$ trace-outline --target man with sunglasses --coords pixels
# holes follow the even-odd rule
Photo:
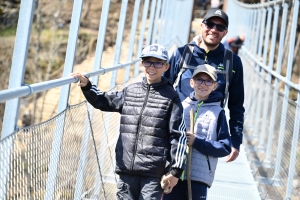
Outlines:
[[[146,46],[142,51],[141,57],[142,59],[141,64],[143,67],[145,76],[141,82],[133,83],[129,85],[121,91],[106,92],[100,91],[83,75],[79,73],[73,73],[72,76],[79,78],[81,89],[88,102],[97,109],[108,112],[117,112],[121,114],[120,120],[119,137],[117,141],[115,152],[116,156],[116,167],[115,171],[119,175],[117,195],[117,199],[128,199],[132,200],[147,199],[161,199],[163,192],[160,182],[163,175],[167,174],[163,180],[169,184],[165,187],[171,192],[173,187],[177,184],[179,178],[182,174],[186,148],[186,133],[185,124],[183,118],[183,108],[179,96],[173,88],[169,81],[165,79],[162,75],[169,67],[168,60],[168,52],[164,46],[157,44]]]
[[[229,22],[227,14],[220,9],[214,9],[216,8],[208,10],[201,24],[201,36],[195,37],[197,39],[188,44],[175,50],[170,59],[170,69],[164,73],[164,77],[169,78],[172,83],[178,83],[176,89],[182,101],[193,91],[190,85],[190,80],[194,71],[193,67],[204,64],[208,64],[219,70],[225,70],[224,63],[225,48],[221,41],[227,33]],[[226,160],[228,162],[234,161],[238,157],[240,145],[242,144],[244,115],[244,96],[243,73],[243,66],[240,57],[234,54],[232,56],[232,72],[230,73],[228,90],[229,96],[228,100],[229,118],[229,122],[232,144],[232,149],[231,153]],[[192,57],[187,65],[190,67],[181,74],[181,69],[180,65],[182,61],[182,57],[184,50],[187,45],[193,47]],[[224,74],[218,74],[218,86],[216,90],[222,93],[223,97],[226,97],[225,91],[226,89],[226,80]],[[222,101],[222,108],[224,103],[223,101]]]

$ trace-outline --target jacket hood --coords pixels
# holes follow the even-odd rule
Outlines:
[[[215,91],[214,91],[210,93],[208,99],[207,99],[203,102],[205,103],[220,102],[221,102],[221,101],[223,97],[222,93]],[[189,98],[194,101],[197,101],[197,99],[195,99],[194,95],[194,91],[191,93],[190,94]]]

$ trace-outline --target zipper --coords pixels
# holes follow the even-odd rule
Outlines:
[[[208,164],[209,170],[210,172],[211,170],[211,168],[209,159],[208,155],[206,155],[206,159]]]
[[[207,62],[207,55],[205,55],[205,59],[204,60],[206,64]]]
[[[198,112],[200,107],[204,102],[203,101],[199,101],[197,105],[196,111],[194,115],[194,124],[195,124],[198,114]],[[181,178],[183,181],[184,179],[185,173],[185,169],[182,173]],[[185,159],[185,165],[187,163],[187,159]],[[188,151],[192,151],[192,147],[191,149],[188,149]],[[193,131],[194,133],[194,130],[190,130]],[[210,168],[210,165],[209,166]]]
[[[150,85],[148,85],[147,88],[146,98],[145,98],[143,106],[139,116],[138,122],[137,133],[137,138],[135,142],[135,148],[133,154],[133,158],[131,162],[131,171],[133,171],[133,167],[136,153],[137,149],[137,146],[139,139],[140,134],[139,134],[141,122],[142,114],[145,108],[145,104],[146,105],[149,94],[150,89]]]
[[[205,50],[204,63],[208,63],[207,60],[207,55],[209,51],[210,50],[206,51]]]
[[[203,103],[203,101],[198,103],[196,111],[194,117],[194,125],[195,123],[197,118],[198,112],[198,111],[200,107]],[[206,155],[206,159],[208,164],[209,170],[210,172],[211,170],[211,168],[209,159],[208,155]]]

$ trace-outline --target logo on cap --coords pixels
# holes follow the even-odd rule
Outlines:
[[[140,58],[150,57],[154,57],[162,60],[168,60],[168,54],[167,50],[164,46],[157,44],[152,44],[152,45],[145,47],[142,51],[142,56],[141,54]]]
[[[218,10],[214,13],[221,16],[222,16],[222,14],[220,10]]]
[[[157,52],[158,48],[158,46],[154,45],[152,46],[150,46],[150,51],[153,51]]]

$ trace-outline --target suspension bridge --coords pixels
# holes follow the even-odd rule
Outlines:
[[[122,0],[115,42],[113,47],[104,48],[105,39],[110,13],[110,7],[113,2],[106,0],[102,2],[102,7],[95,54],[80,64],[75,63],[78,36],[84,4],[84,0],[73,1],[73,10],[70,25],[62,78],[30,84],[24,83],[24,79],[34,13],[36,8],[36,0],[21,1],[10,75],[9,87],[0,91],[0,103],[5,103],[5,110],[2,127],[0,149],[0,199],[116,199],[116,184],[117,176],[114,172],[114,149],[118,135],[119,123],[119,114],[107,113],[93,108],[84,99],[80,90],[76,85],[77,80],[68,75],[75,71],[82,72],[103,90],[120,90],[128,84],[140,80],[143,75],[139,65],[139,56],[144,44],[160,43],[166,46],[170,53],[176,48],[189,42],[194,0],[156,0],[134,1],[132,14],[127,12],[130,2]],[[244,138],[238,159],[234,162],[226,163],[224,158],[220,157],[214,182],[208,193],[208,199],[214,200],[227,199],[245,200],[268,199],[300,200],[300,147],[299,143],[300,121],[300,87],[299,62],[295,63],[300,44],[299,25],[299,0],[287,1],[272,1],[256,4],[247,4],[232,0],[226,0],[223,7],[230,19],[228,36],[235,36],[241,33],[246,33],[246,39],[239,53],[244,66],[245,110]],[[22,103],[24,99],[42,92],[43,98],[38,98],[36,110],[42,121],[34,121],[33,125],[23,127],[19,123]],[[126,32],[126,24],[130,15],[130,30]]]

